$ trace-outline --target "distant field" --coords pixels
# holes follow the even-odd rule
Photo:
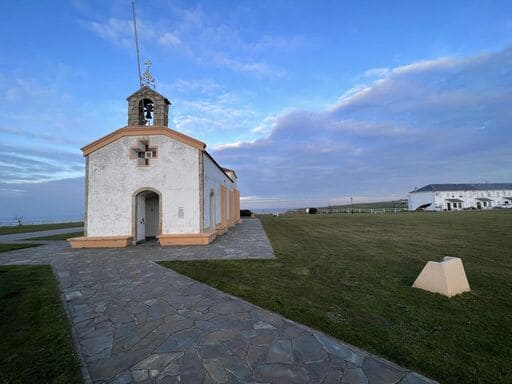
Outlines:
[[[50,230],[66,228],[79,227],[83,226],[83,222],[68,222],[70,223],[46,224],[29,225],[15,226],[0,226],[0,235],[9,234],[21,233]]]
[[[325,332],[445,383],[512,383],[512,338],[512,211],[427,213],[419,212],[383,215],[262,216],[262,222],[275,250],[277,260],[199,261],[174,261],[161,263],[179,272]],[[439,260],[444,256],[462,257],[472,292],[450,299],[410,287],[428,260]]]
[[[385,201],[381,202],[363,203],[355,203],[352,205],[348,204],[344,205],[336,205],[318,208],[321,209],[348,209],[352,208],[357,209],[379,209],[387,208],[385,209],[394,208],[399,208],[407,209],[408,207],[407,201],[399,200],[395,201]]]

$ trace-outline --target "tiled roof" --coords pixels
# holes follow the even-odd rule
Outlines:
[[[418,192],[425,192],[430,191],[434,192],[441,191],[461,191],[474,190],[478,191],[483,190],[512,190],[512,183],[478,183],[474,184],[430,184],[418,189],[411,191],[411,193]]]

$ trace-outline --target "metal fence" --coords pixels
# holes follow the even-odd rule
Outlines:
[[[336,209],[318,209],[316,215],[332,215],[355,214],[396,214],[402,212],[406,212],[409,210],[406,208],[344,208]],[[295,211],[289,211],[288,214],[308,214],[303,210],[297,210]]]

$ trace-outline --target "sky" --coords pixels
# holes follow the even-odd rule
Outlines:
[[[512,2],[508,1],[222,1],[177,1],[137,0],[136,5],[142,63],[149,58],[157,89],[172,102],[170,127],[202,141],[220,164],[237,172],[243,208],[301,207],[358,202],[406,198],[409,190],[431,183],[512,182]],[[139,87],[133,36],[130,1],[29,1],[3,2],[0,23],[0,217],[77,217],[83,213],[84,161],[79,148],[127,124],[127,97]]]

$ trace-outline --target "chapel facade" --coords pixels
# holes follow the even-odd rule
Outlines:
[[[148,86],[143,86],[128,98],[128,125],[113,132],[81,148],[86,162],[84,236],[68,240],[73,248],[104,247],[124,247],[155,238],[161,246],[207,244],[236,224],[240,223],[240,194],[237,188],[237,176],[235,171],[221,167],[206,150],[206,144],[198,140],[168,128],[168,114],[170,103],[166,98]]]

